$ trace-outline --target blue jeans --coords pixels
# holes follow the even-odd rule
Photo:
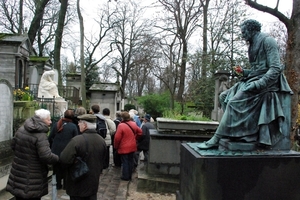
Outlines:
[[[127,180],[125,181],[131,180],[132,172],[133,172],[134,160],[134,152],[127,154],[120,154],[122,165],[122,174],[121,179],[123,180]]]

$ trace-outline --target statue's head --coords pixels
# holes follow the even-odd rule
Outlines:
[[[245,21],[239,26],[241,27],[242,37],[244,39],[247,41],[250,41],[255,34],[261,31],[261,25],[258,21],[251,19]]]

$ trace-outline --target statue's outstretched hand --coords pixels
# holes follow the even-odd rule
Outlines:
[[[243,76],[243,68],[240,66],[234,66],[233,68],[233,72],[238,76]]]

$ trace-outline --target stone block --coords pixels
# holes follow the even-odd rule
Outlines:
[[[293,151],[265,151],[229,152],[221,152],[217,150],[197,150],[197,143],[187,143],[181,145],[180,184],[180,188],[176,197],[186,200],[222,200],[226,199],[243,200],[287,199],[294,200],[299,199],[300,195],[299,185],[300,167],[299,169],[300,157],[300,153]]]

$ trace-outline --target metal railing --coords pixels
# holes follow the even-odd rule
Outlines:
[[[72,86],[61,86],[57,88],[60,96],[64,98],[65,100],[69,100],[73,102],[74,104],[78,104],[80,99],[79,98],[79,89],[76,88]],[[38,99],[38,90],[39,84],[29,84],[29,89],[33,96],[33,99],[36,100]]]

